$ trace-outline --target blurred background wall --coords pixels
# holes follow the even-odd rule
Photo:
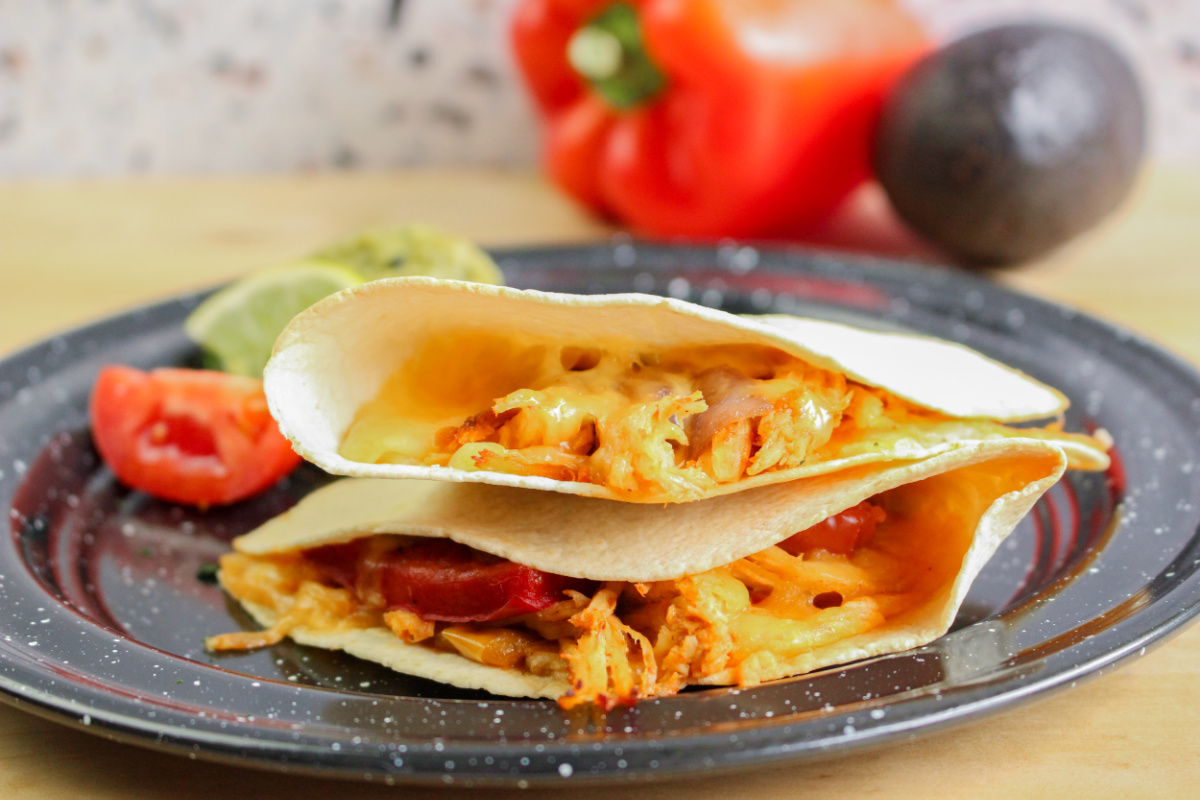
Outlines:
[[[507,53],[506,27],[513,0],[0,0],[0,176],[228,173],[391,167],[405,165],[523,166],[535,162],[538,128]],[[937,37],[950,38],[988,23],[1023,18],[1062,19],[1099,30],[1115,41],[1138,67],[1151,104],[1153,153],[1159,160],[1200,162],[1200,0],[905,0]]]

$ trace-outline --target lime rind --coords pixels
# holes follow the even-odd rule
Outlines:
[[[185,332],[203,348],[207,364],[217,369],[235,374],[259,377],[280,332],[294,316],[326,296],[361,283],[363,279],[359,274],[339,264],[315,259],[308,259],[255,272],[229,285],[200,304],[185,321]]]
[[[369,280],[402,276],[423,276],[503,285],[503,275],[488,255],[472,243],[422,224],[371,230],[330,244],[309,258],[254,272],[222,289],[199,305],[185,321],[185,332],[203,348],[205,366],[234,374],[260,377],[280,332],[294,316],[326,296]]]

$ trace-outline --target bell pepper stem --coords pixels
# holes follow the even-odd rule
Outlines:
[[[623,58],[622,45],[618,39],[607,31],[591,26],[584,26],[571,39],[568,46],[568,59],[572,66],[578,73],[592,81],[598,81],[612,78],[621,69]]]
[[[648,102],[661,92],[666,84],[666,78],[646,53],[637,12],[629,5],[618,2],[610,6],[575,32],[568,44],[567,55],[570,64],[604,100],[617,109],[628,110]]]

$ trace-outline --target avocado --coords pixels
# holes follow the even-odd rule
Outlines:
[[[885,104],[875,142],[875,171],[898,214],[914,229],[942,249],[970,264],[995,265],[1018,263],[1042,255],[1090,228],[1120,204],[1135,183],[1145,147],[1145,109],[1138,82],[1130,67],[1109,43],[1087,32],[1063,26],[1039,23],[1001,26],[974,33],[924,57],[899,80]]]

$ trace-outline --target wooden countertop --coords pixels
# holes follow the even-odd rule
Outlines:
[[[0,355],[72,326],[151,300],[203,286],[301,254],[328,240],[375,224],[421,220],[492,245],[584,241],[607,236],[608,230],[585,218],[538,178],[527,174],[437,171],[382,174],[156,181],[0,183]],[[938,795],[948,797],[1193,797],[1200,780],[1200,625],[1132,663],[1077,687],[994,717],[879,750],[818,763],[646,787],[570,790],[577,800],[650,796],[670,798],[884,798]],[[1074,305],[1145,334],[1195,364],[1200,360],[1200,168],[1161,168],[1150,171],[1135,200],[1103,228],[1044,262],[998,276],[1003,283]],[[0,705],[0,797],[39,800],[82,797],[107,798],[325,797],[447,797],[449,790],[405,790],[300,778],[188,760],[111,742]],[[906,250],[910,243],[886,231],[861,240],[874,248]],[[834,230],[825,241],[846,242],[846,236]],[[521,796],[558,795],[537,790]]]

